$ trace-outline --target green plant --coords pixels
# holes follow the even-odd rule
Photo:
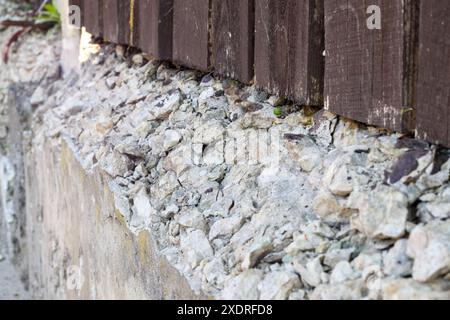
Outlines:
[[[281,108],[277,107],[273,109],[273,112],[275,116],[280,117],[282,115],[282,111]]]
[[[52,0],[51,3],[46,3],[42,9],[42,11],[37,15],[35,19],[35,23],[53,23],[57,25],[61,25],[61,17],[59,12],[56,6],[56,4],[55,0]]]

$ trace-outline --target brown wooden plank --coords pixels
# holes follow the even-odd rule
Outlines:
[[[132,46],[136,44],[135,37],[135,16],[136,0],[120,0],[118,3],[118,8],[119,14],[118,12],[119,30],[119,43],[128,45]]]
[[[93,0],[84,0],[83,7],[83,17],[84,15],[83,23],[87,31],[97,38],[103,36],[103,0],[91,1]],[[107,1],[109,0],[104,0]]]
[[[136,17],[136,0],[103,0],[103,27],[104,39],[110,42],[132,46],[136,44],[137,29],[135,25]]]
[[[172,33],[173,11],[173,0],[139,0],[137,4],[138,5],[137,14],[138,22],[136,20],[138,32],[138,45],[144,52],[162,60],[171,59],[172,57]]]
[[[362,122],[387,128],[398,131],[407,131],[412,128],[413,113],[412,106],[415,55],[417,16],[418,10],[417,1],[411,0],[335,0],[325,2],[326,57],[325,78],[325,108],[343,116]],[[378,5],[381,10],[381,29],[369,29],[366,23],[370,15],[366,13],[370,5]]]
[[[291,98],[302,104],[311,105],[318,105],[322,104],[323,70],[323,0],[256,0],[255,6],[256,26],[255,51],[255,78],[257,85],[266,89],[270,92]]]
[[[119,0],[103,0],[103,31],[104,39],[109,42],[118,43],[119,41]]]
[[[213,65],[216,72],[220,74],[234,78],[247,83],[253,79],[254,55],[254,0],[212,0],[212,47]]]
[[[421,1],[420,38],[419,67],[417,90],[417,131],[419,137],[430,141],[450,147],[450,45],[450,22],[449,18],[450,14],[450,1],[434,0]]]
[[[174,0],[173,36],[173,58],[175,62],[190,67],[199,69],[204,71],[208,70],[210,66],[209,57],[209,18],[210,0]]]

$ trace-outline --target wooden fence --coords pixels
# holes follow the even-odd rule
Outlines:
[[[450,147],[450,1],[438,0],[161,0],[72,0],[71,4],[80,5],[83,13],[82,21],[89,32],[108,41],[134,46],[157,58],[171,60],[177,64],[234,78],[245,83],[253,82],[270,93],[282,95],[300,104],[322,106],[335,113],[365,123],[403,132],[416,132],[418,137]],[[368,27],[368,21],[377,22],[377,8],[380,8],[381,28]]]

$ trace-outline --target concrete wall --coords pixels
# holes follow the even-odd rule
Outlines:
[[[187,283],[176,270],[171,267],[165,259],[156,253],[155,245],[150,234],[144,231],[135,237],[126,226],[122,215],[114,206],[114,198],[108,187],[109,177],[97,170],[92,173],[86,173],[66,143],[61,141],[47,141],[43,147],[33,146],[26,155],[27,227],[29,255],[30,288],[36,297],[55,299],[191,299],[198,298],[190,289]]]

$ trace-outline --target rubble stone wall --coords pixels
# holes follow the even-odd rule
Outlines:
[[[27,114],[19,129],[4,111],[12,100],[3,95],[0,132],[7,140],[19,131],[25,160],[23,169],[26,210],[9,212],[17,216],[15,225],[3,220],[2,227],[25,230],[26,244],[18,246],[28,253],[22,258],[32,293],[38,298],[189,298],[262,299],[450,299],[450,151],[441,147],[346,120],[330,113],[295,104],[238,82],[163,63],[114,44],[92,44],[80,46],[91,55],[81,67],[61,70],[60,59],[64,51],[57,31],[27,34],[0,76],[2,89],[20,86],[25,98],[15,101],[16,109],[26,106]],[[3,187],[2,204],[15,201],[8,189],[21,190],[11,171],[5,165],[0,178]],[[2,157],[16,165],[10,143],[3,143]]]

